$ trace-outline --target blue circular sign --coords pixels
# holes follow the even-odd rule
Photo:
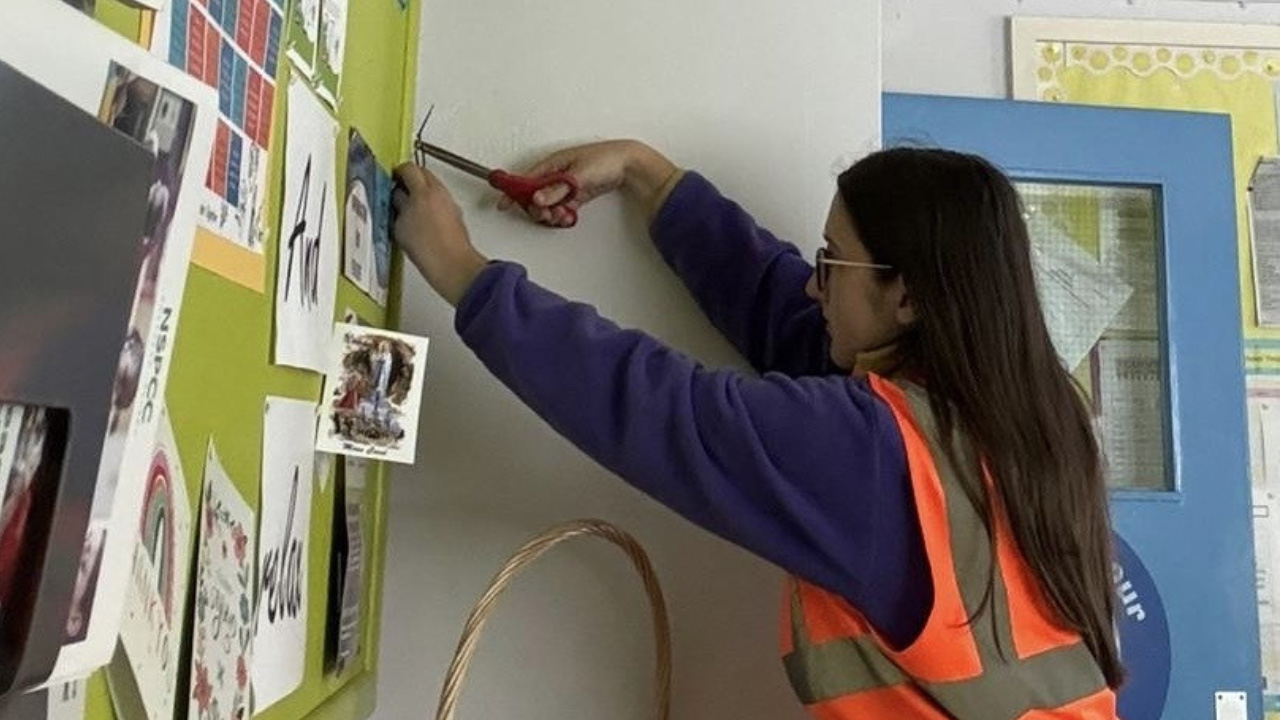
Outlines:
[[[1120,690],[1118,698],[1118,715],[1127,720],[1160,720],[1166,703],[1171,671],[1171,652],[1169,627],[1163,603],[1154,580],[1135,552],[1117,533],[1112,533],[1116,556],[1112,566],[1114,588],[1116,595],[1116,615],[1120,654],[1127,674],[1127,680]]]

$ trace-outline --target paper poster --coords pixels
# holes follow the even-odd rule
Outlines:
[[[316,59],[319,44],[321,0],[294,0],[290,5],[287,44],[287,56],[304,76],[311,78],[315,75]]]
[[[320,19],[320,41],[318,47],[318,59],[316,73],[318,83],[317,92],[332,108],[337,106],[346,47],[348,0],[321,0]]]
[[[370,148],[356,129],[352,127],[349,134],[344,235],[344,252],[343,273],[357,287],[370,295],[372,279],[375,274],[373,241],[375,224],[374,202],[377,196],[376,176],[376,162]]]
[[[334,328],[330,365],[322,398],[322,416],[317,427],[316,450],[410,464],[414,461],[417,428],[428,343],[428,339],[384,330],[339,323]]]
[[[214,445],[210,440],[207,453],[201,514],[197,581],[193,619],[188,720],[247,720],[251,715],[249,670],[252,658],[253,614],[254,514],[221,466]]]
[[[129,326],[125,329],[110,423],[98,475],[81,568],[77,572],[76,599],[66,627],[66,640],[50,682],[77,676],[89,669],[106,664],[114,648],[133,555],[133,531],[157,426],[158,401],[164,394],[195,231],[200,195],[215,132],[217,97],[207,86],[162,62],[64,4],[42,0],[6,0],[0,4],[0,59],[109,125],[141,142],[156,154],[156,172],[145,236],[138,239],[143,258]]]
[[[1248,189],[1248,202],[1251,248],[1253,262],[1256,311],[1259,327],[1280,327],[1280,158],[1261,158],[1257,164]]]
[[[1280,377],[1248,376],[1247,381],[1247,404],[1250,434],[1251,474],[1256,573],[1264,686],[1270,693],[1280,686]]]
[[[1032,245],[1032,257],[1041,304],[1054,346],[1065,367],[1072,371],[1081,363],[1101,337],[1130,296],[1132,289],[1113,273],[1103,266],[1070,237],[1059,231],[1047,230],[1037,235]]]
[[[168,415],[162,409],[158,439],[147,474],[143,508],[137,527],[136,548],[120,634],[120,639],[148,720],[170,720],[174,715],[180,655],[186,611],[189,564],[192,537],[190,511],[186,483]]]
[[[337,213],[338,195],[335,191],[335,143],[337,126],[307,87],[295,79],[290,83],[284,172],[285,176],[277,262],[275,364],[325,372],[334,314],[339,256]]]
[[[316,423],[316,404],[308,402],[268,396],[265,403],[259,546],[259,595],[256,617],[255,653],[252,674],[256,711],[264,710],[290,694],[301,684],[305,669],[308,609],[307,596],[315,451],[311,441]]]
[[[1097,344],[1097,365],[1094,385],[1095,403],[1100,410],[1101,436],[1109,486],[1130,489],[1164,489],[1167,484],[1164,461],[1163,388],[1159,340],[1105,338]]]
[[[82,678],[52,685],[47,691],[46,720],[84,720],[86,716],[86,681]]]
[[[217,91],[218,118],[214,148],[201,193],[199,209],[200,231],[191,261],[259,293],[265,286],[265,209],[270,140],[273,126],[278,61],[283,32],[284,0],[169,0],[170,5],[157,16],[152,51]]]

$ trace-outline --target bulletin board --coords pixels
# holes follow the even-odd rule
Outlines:
[[[197,517],[207,444],[212,437],[222,464],[246,502],[258,507],[263,448],[263,406],[267,395],[319,402],[323,378],[318,374],[271,364],[278,226],[283,190],[284,141],[287,92],[276,92],[270,147],[263,288],[261,293],[193,264],[188,277],[166,398],[187,486],[193,517]],[[316,466],[329,477],[314,488],[307,586],[308,612],[305,675],[300,688],[256,717],[273,720],[356,720],[372,714],[375,698],[387,510],[386,467],[376,463],[365,493],[364,541],[366,548],[360,653],[357,661],[336,676],[324,669],[325,615],[338,457]],[[334,187],[345,187],[348,128],[357,127],[381,165],[389,169],[408,156],[413,119],[419,4],[413,0],[368,0],[350,3],[342,85],[335,115],[339,124]],[[334,315],[338,320],[348,308],[365,324],[393,328],[398,320],[400,257],[393,253],[389,296],[385,310],[343,276],[339,278]],[[101,22],[131,39],[141,39],[147,30],[148,17],[113,0],[98,0],[96,15]],[[86,717],[90,720],[112,720],[115,716],[102,671],[88,680]],[[293,68],[282,57],[276,78],[278,88],[287,88]]]

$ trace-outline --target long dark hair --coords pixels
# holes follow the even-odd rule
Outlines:
[[[990,497],[980,472],[963,473],[966,492],[994,540],[993,511],[1005,512],[1016,543],[1048,601],[1069,627],[1080,633],[1113,689],[1124,679],[1114,636],[1110,533],[1103,468],[1088,409],[1078,387],[1055,353],[1037,294],[1028,234],[1018,195],[1006,176],[981,157],[942,150],[897,147],[869,155],[838,177],[839,193],[870,256],[894,269],[880,271],[884,280],[901,274],[918,317],[901,344],[905,363],[924,378],[939,428],[954,457],[956,429],[969,439],[992,476],[998,500]]]

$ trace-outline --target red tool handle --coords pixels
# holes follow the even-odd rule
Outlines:
[[[568,223],[563,227],[573,227],[577,220],[576,210],[564,206],[576,197],[578,190],[578,185],[570,175],[563,173],[555,173],[535,178],[513,174],[503,170],[494,170],[488,177],[488,181],[491,186],[500,191],[527,210],[533,205],[534,195],[543,188],[559,185],[567,185],[568,193],[550,208],[562,208],[567,215]]]

